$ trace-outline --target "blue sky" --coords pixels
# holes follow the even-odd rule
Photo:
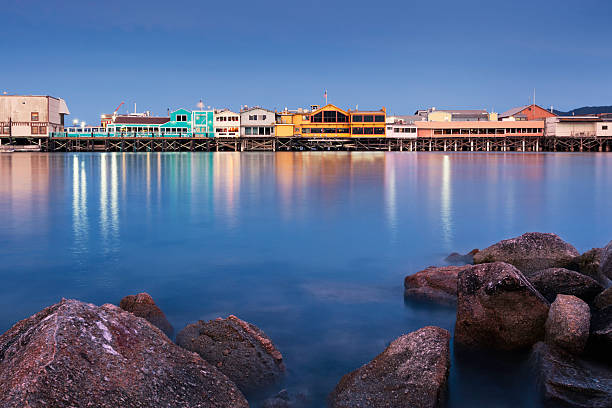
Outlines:
[[[260,105],[275,109],[303,107],[323,102],[323,90],[328,89],[329,101],[343,107],[378,108],[385,105],[390,113],[405,114],[422,107],[487,108],[500,112],[529,102],[535,86],[537,90],[536,103],[564,110],[587,105],[612,105],[612,2],[607,0],[559,1],[372,1],[179,1],[3,0],[0,30],[0,92],[54,95],[65,98],[74,117],[97,123],[100,113],[112,112],[122,100],[131,110],[137,101],[139,111],[148,110],[161,115],[169,108],[194,108],[201,97],[206,105],[236,109],[243,105]]]

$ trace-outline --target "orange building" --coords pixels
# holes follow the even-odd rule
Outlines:
[[[504,121],[510,121],[517,120],[515,121],[525,120],[529,121],[538,120],[544,120],[550,117],[555,117],[556,115],[537,105],[533,104],[518,107],[511,109],[503,113],[498,116],[499,120]]]
[[[386,111],[384,107],[380,110],[376,111],[358,111],[344,110],[332,104],[328,104],[322,107],[316,107],[312,110],[307,112],[297,112],[292,115],[294,136],[330,138],[337,137],[385,137],[385,133]]]

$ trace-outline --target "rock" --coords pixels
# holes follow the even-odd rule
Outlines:
[[[609,287],[609,288],[605,290],[596,296],[593,302],[593,306],[597,309],[603,309],[607,307],[612,306],[612,287]]]
[[[582,354],[589,338],[590,317],[590,310],[588,305],[582,300],[574,296],[559,294],[551,305],[545,327],[545,337],[548,344],[562,348],[575,354]]]
[[[429,326],[402,336],[395,340],[380,354],[367,364],[343,377],[330,395],[329,401],[332,408],[349,408],[407,407],[416,408],[441,406],[445,396],[450,363],[449,348],[450,332],[437,327]]]
[[[612,372],[609,366],[592,361],[583,359],[562,350],[539,341],[533,348],[531,357],[536,370],[546,406],[563,407],[610,407],[612,399]]]
[[[551,233],[541,233],[534,232],[530,233],[526,233],[518,237],[501,241],[485,249],[480,251],[474,255],[474,263],[478,264],[494,262],[505,262],[513,265],[523,273],[528,274],[539,270],[556,267],[567,267],[572,265],[573,259],[579,255],[578,251],[571,245],[564,241],[556,235]]]
[[[473,250],[463,255],[456,252],[454,252],[449,255],[445,258],[445,261],[451,264],[472,264],[474,259],[474,255],[480,250],[476,249],[473,249]]]
[[[73,300],[64,300],[16,324],[0,337],[0,407],[99,407],[104,408],[129,407],[249,407],[245,397],[226,376],[198,356],[175,345],[157,328],[146,321],[113,305],[107,304],[100,307]]]
[[[302,392],[293,393],[289,393],[286,389],[282,389],[278,394],[273,397],[266,399],[262,404],[262,408],[298,408],[305,407],[308,402],[308,398],[306,394]]]
[[[526,277],[531,283],[548,301],[553,302],[558,294],[572,295],[582,299],[588,302],[592,301],[596,295],[603,291],[603,286],[593,279],[578,272],[562,268],[548,268],[531,274]]]
[[[612,241],[611,241],[602,249],[600,259],[600,272],[609,279],[612,279]]]
[[[525,348],[544,338],[544,326],[548,315],[549,303],[533,287],[520,271],[510,264],[499,262],[472,266],[460,272],[458,276],[458,302],[455,332],[455,340],[458,344],[473,348],[483,348],[508,350]]]
[[[411,297],[420,299],[431,300],[441,303],[452,304],[456,304],[457,298],[457,276],[460,271],[470,267],[464,266],[429,267],[412,275],[406,276],[404,283],[405,289],[405,297]]]
[[[235,316],[231,315],[226,319],[219,318],[208,322],[201,321],[187,326],[177,335],[177,344],[191,351],[197,352],[203,359],[214,365],[231,379],[245,393],[269,386],[278,380],[284,372],[285,368],[282,355],[265,333],[255,326],[241,320]]]
[[[168,337],[172,337],[174,330],[172,326],[168,321],[164,313],[156,304],[152,298],[148,293],[140,293],[136,295],[129,295],[123,298],[120,302],[120,308],[126,311],[133,313],[134,315],[145,319],[163,331]]]
[[[585,275],[590,277],[605,287],[610,286],[610,281],[600,270],[600,264],[602,248],[594,248],[575,258],[572,262],[573,266],[568,269],[574,269]]]
[[[591,330],[588,347],[591,355],[596,356],[598,359],[605,360],[612,364],[612,306],[601,309],[596,309],[592,311],[590,326],[590,330]]]

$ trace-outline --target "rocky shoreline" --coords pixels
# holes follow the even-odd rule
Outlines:
[[[173,342],[174,328],[149,294],[141,293],[124,297],[118,306],[107,304],[101,306],[65,299],[17,323],[0,337],[0,407],[249,407],[248,395],[269,391],[287,375],[283,356],[271,339],[258,327],[235,316],[193,323],[180,330]],[[530,349],[534,382],[538,381],[545,405],[573,407],[612,407],[612,242],[583,254],[554,234],[528,233],[464,255],[452,254],[446,260],[451,265],[430,267],[404,278],[405,297],[444,304],[456,308],[457,315],[454,334],[455,356],[481,350],[502,353]],[[343,377],[329,395],[328,406],[335,408],[362,407],[441,407],[445,405],[450,369],[450,332],[438,327],[428,326],[396,338],[373,360]],[[308,395],[284,390],[262,402],[264,408],[295,408],[309,406]]]

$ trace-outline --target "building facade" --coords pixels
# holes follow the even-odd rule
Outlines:
[[[405,138],[416,139],[417,135],[417,128],[413,121],[408,120],[400,116],[388,116],[386,120],[386,136],[396,138]]]
[[[276,112],[259,107],[241,109],[240,116],[240,133],[242,137],[265,136],[275,136]]]
[[[565,117],[561,116],[551,117],[546,119],[545,135],[548,137],[556,137],[560,138],[567,137],[576,137],[580,138],[597,137],[612,137],[612,118],[608,118],[597,115],[587,115],[583,116],[569,116]]]
[[[461,121],[441,122],[424,121],[420,122],[415,122],[417,129],[417,138],[468,137],[476,138],[479,137],[509,137],[522,136],[526,137],[535,136],[543,136],[544,132],[544,121],[519,121],[513,122],[491,121]]]
[[[70,113],[64,100],[50,96],[18,95],[0,95],[0,136],[5,137],[47,137],[52,132],[59,132],[64,130],[65,116]]]
[[[499,120],[504,121],[521,121],[525,120],[529,121],[538,120],[545,120],[551,117],[555,117],[556,115],[537,105],[532,104],[513,108],[499,115]]]
[[[215,137],[240,137],[240,114],[226,109],[215,111],[214,116],[214,133]]]

